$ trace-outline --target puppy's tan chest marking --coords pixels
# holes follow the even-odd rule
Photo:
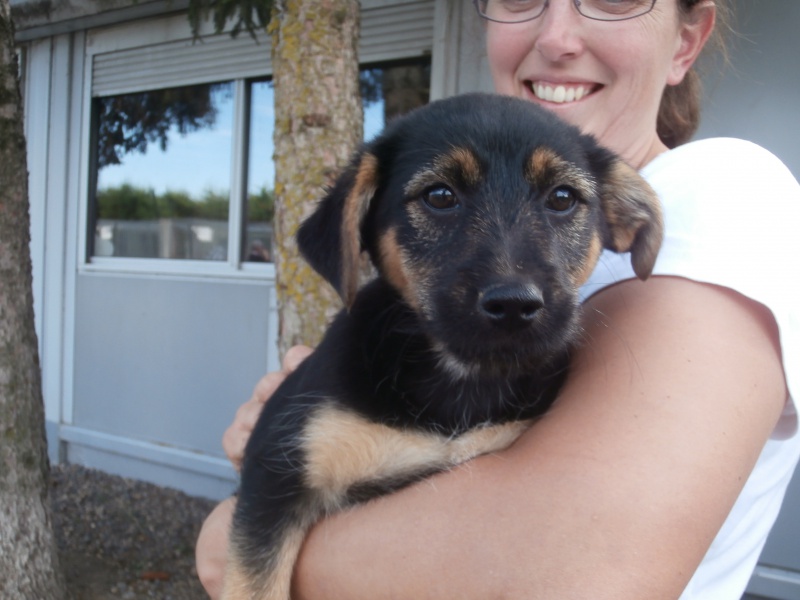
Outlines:
[[[345,498],[349,488],[357,484],[389,478],[403,478],[440,469],[444,470],[482,454],[499,451],[510,446],[529,425],[530,421],[517,421],[496,425],[481,426],[456,437],[449,437],[431,432],[395,428],[372,422],[352,412],[326,405],[314,414],[305,430],[303,445],[306,455],[306,484],[321,495],[326,505],[333,508]]]

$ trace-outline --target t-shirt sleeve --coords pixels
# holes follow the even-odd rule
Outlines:
[[[799,268],[800,186],[786,166],[767,150],[749,142],[726,138],[716,138],[691,143],[661,155],[643,170],[642,174],[659,194],[664,209],[665,237],[653,274],[677,276],[730,288],[768,307],[772,312],[779,327],[785,372],[791,397],[800,398],[800,274]],[[584,298],[613,283],[634,277],[628,255],[605,252],[593,275],[582,290]]]

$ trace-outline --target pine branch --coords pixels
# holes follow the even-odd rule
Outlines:
[[[271,16],[274,0],[190,0],[188,10],[188,17],[192,32],[195,38],[199,38],[199,29],[202,22],[210,17],[214,24],[215,33],[222,33],[229,21],[233,21],[234,25],[230,32],[232,37],[236,37],[244,30],[255,39],[257,32],[265,30]]]

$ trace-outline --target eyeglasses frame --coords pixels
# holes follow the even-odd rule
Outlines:
[[[549,6],[551,0],[545,0],[542,6],[542,10],[534,16],[516,21],[503,21],[491,18],[482,12],[479,3],[482,0],[473,0],[473,4],[480,18],[502,24],[517,24],[531,21],[541,17]],[[634,19],[645,15],[651,12],[655,6],[656,0],[652,0],[648,10],[638,14],[617,19],[605,19],[586,15],[581,10],[581,0],[571,0],[578,13],[583,17],[592,20],[607,22],[616,22]]]

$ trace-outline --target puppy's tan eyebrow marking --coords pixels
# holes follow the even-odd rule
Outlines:
[[[435,166],[443,171],[451,172],[462,180],[469,186],[473,186],[479,183],[482,178],[482,174],[479,162],[476,156],[469,149],[458,147],[454,147],[449,153],[437,159]]]
[[[590,174],[558,155],[554,150],[544,147],[539,147],[531,155],[526,166],[525,178],[533,185],[540,189],[548,188],[559,185],[568,185],[574,188],[580,193],[587,197],[595,195],[597,191],[597,186],[595,180]]]
[[[468,149],[461,147],[452,147],[450,151],[435,158],[432,164],[418,171],[404,186],[405,196],[415,196],[431,186],[442,184],[456,186],[460,183],[470,187],[477,185],[484,177],[477,157]]]
[[[435,185],[444,183],[442,175],[432,168],[425,168],[416,172],[413,176],[405,185],[403,190],[406,197],[414,197],[419,195],[427,189]]]

